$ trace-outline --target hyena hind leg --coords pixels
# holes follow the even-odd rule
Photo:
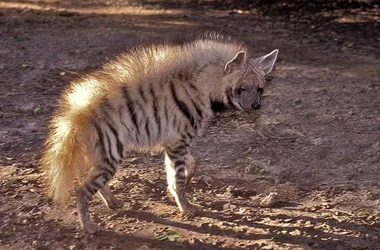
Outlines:
[[[104,188],[109,181],[114,175],[116,171],[116,166],[108,162],[97,166],[91,169],[83,185],[78,188],[77,193],[77,205],[79,221],[81,226],[82,230],[86,233],[92,234],[101,229],[98,225],[90,220],[89,208],[89,204],[94,194],[102,189],[104,195]],[[108,199],[107,192],[108,191],[106,186],[105,192]]]
[[[108,183],[106,183],[103,188],[98,191],[99,194],[102,199],[109,209],[115,209],[120,208],[123,206],[123,202],[119,200],[113,195],[111,191]]]
[[[187,186],[190,182],[196,171],[197,167],[195,158],[194,158],[190,152],[191,151],[187,151],[187,153],[184,157],[185,161],[185,186]]]
[[[189,202],[185,195],[185,188],[187,183],[185,171],[185,162],[186,148],[184,151],[182,146],[175,148],[166,148],[165,157],[166,172],[167,176],[168,188],[170,192],[173,196],[176,202],[176,203],[182,214],[188,214],[192,215],[196,214],[200,211],[200,207],[194,205]]]

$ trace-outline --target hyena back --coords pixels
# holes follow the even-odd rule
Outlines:
[[[260,58],[251,58],[243,45],[215,37],[207,37],[186,44],[174,46],[165,45],[140,48],[123,54],[97,71],[72,82],[59,101],[59,107],[52,119],[50,129],[41,163],[43,169],[46,173],[50,195],[55,201],[64,202],[68,197],[71,190],[76,189],[78,214],[81,227],[87,233],[93,233],[100,228],[90,220],[88,207],[92,197],[97,191],[109,208],[121,207],[121,203],[112,195],[108,183],[115,174],[127,152],[136,149],[151,149],[159,147],[164,149],[168,187],[182,213],[194,214],[197,210],[185,197],[184,189],[191,179],[196,169],[196,162],[189,149],[193,138],[201,134],[217,108],[235,107],[240,110],[247,111],[259,109],[265,82],[264,76],[271,71],[276,60],[278,49]],[[81,183],[78,187],[74,183]]]

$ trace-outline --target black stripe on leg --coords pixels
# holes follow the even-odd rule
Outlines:
[[[87,182],[84,186],[90,195],[92,196],[97,192],[96,188],[91,187],[89,183],[88,185]],[[89,198],[91,197],[86,197]]]
[[[98,191],[99,190],[103,187],[102,185],[98,183],[94,180],[91,184],[92,185],[96,187]]]
[[[182,145],[186,148],[190,147],[190,142],[189,144],[188,138],[184,137],[180,140],[181,145]]]
[[[180,145],[174,148],[173,150],[176,152],[185,152],[187,147],[187,145],[185,144],[180,144]]]
[[[180,148],[178,149],[170,150],[170,152],[174,155],[180,155],[181,156],[185,154],[187,152]]]
[[[172,97],[175,103],[180,110],[183,114],[189,121],[192,127],[194,127],[195,123],[194,119],[185,103],[178,99],[178,97],[175,91],[174,84],[172,80],[170,83],[170,86]]]
[[[187,138],[185,139],[192,140],[194,136],[195,135],[191,132],[193,131],[188,131],[188,126],[186,126],[185,131],[186,129],[185,133],[183,133],[181,134],[182,138]]]
[[[175,175],[176,183],[179,184],[184,184],[185,182],[185,170],[184,165],[178,165],[180,166],[176,166],[175,171],[176,172]]]
[[[109,128],[113,134],[116,140],[116,144],[118,153],[120,158],[123,158],[124,147],[120,140],[119,135],[117,131],[111,124],[107,122],[107,124]]]
[[[105,149],[105,145],[103,133],[98,125],[93,121],[93,126],[94,126],[98,136],[102,154],[104,155],[106,151]]]
[[[105,168],[101,168],[101,170],[105,172],[104,175],[106,175],[107,178],[104,179],[110,179],[114,176],[115,172],[106,167]]]
[[[112,171],[111,173],[113,176],[116,172],[116,167],[106,158],[103,159],[103,160],[108,167],[110,167],[107,169],[111,169],[108,171]]]
[[[176,158],[176,155],[174,154],[170,151],[167,150],[165,151],[168,156],[171,160]]]
[[[110,121],[114,121],[113,117],[109,114],[112,113],[118,112],[119,116],[119,119],[118,119],[124,126],[125,124],[122,119],[123,114],[122,116],[123,111],[122,106],[119,106],[117,112],[110,102],[109,98],[108,100],[107,98],[102,104],[103,113],[105,117],[103,120],[104,120],[108,127],[111,131],[115,137],[115,138],[117,141],[117,147],[118,153],[121,158],[123,157],[123,146],[121,142],[117,131],[113,125],[111,125]],[[124,127],[129,131],[129,130],[125,125]],[[121,154],[120,152],[121,150]]]
[[[117,162],[117,159],[113,156],[112,151],[111,141],[109,136],[110,135],[106,134],[107,142],[108,140],[109,149],[108,149],[110,157],[112,161]]]
[[[100,173],[91,178],[94,180],[95,180],[102,177],[102,178],[107,179],[105,176],[105,173]]]
[[[175,160],[177,158],[182,156],[186,154],[187,150],[187,149],[186,145],[179,145],[179,146],[172,148],[168,146],[165,147],[165,151],[168,155],[170,159]]]

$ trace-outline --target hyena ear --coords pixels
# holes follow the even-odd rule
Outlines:
[[[279,50],[276,49],[270,53],[261,57],[253,59],[253,62],[256,67],[262,70],[263,70],[265,75],[271,72],[274,65],[276,61]]]
[[[242,51],[239,51],[235,56],[235,57],[226,63],[224,69],[225,74],[228,74],[237,69],[239,69],[245,64],[246,60],[246,52]]]

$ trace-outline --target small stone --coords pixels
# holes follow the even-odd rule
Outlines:
[[[153,249],[149,247],[150,246],[144,245],[139,248],[137,249],[140,250],[149,250]]]
[[[330,204],[327,202],[322,202],[321,204],[324,208],[328,209],[332,208],[331,204]]]
[[[194,238],[190,238],[188,241],[190,245],[194,245],[196,241],[195,240]]]
[[[37,241],[36,240],[32,242],[32,248],[35,249],[40,249],[41,248],[41,244]]]
[[[288,233],[291,235],[296,236],[300,236],[301,235],[301,231],[297,229],[295,229],[295,230]]]
[[[227,203],[223,205],[223,210],[233,210],[237,208],[237,206],[229,203]]]
[[[67,247],[69,248],[67,249],[71,250],[75,250],[76,249],[76,245],[71,245]]]
[[[322,138],[316,138],[312,140],[312,144],[316,146],[318,146],[322,145]]]
[[[216,224],[220,227],[224,226],[228,226],[228,225],[225,221],[221,221]]]
[[[279,197],[278,193],[274,192],[269,193],[266,197],[265,197],[261,200],[260,205],[263,206],[269,207],[274,205],[275,204],[279,202]]]
[[[265,175],[269,173],[269,171],[265,169],[261,169],[259,172],[260,175]]]

